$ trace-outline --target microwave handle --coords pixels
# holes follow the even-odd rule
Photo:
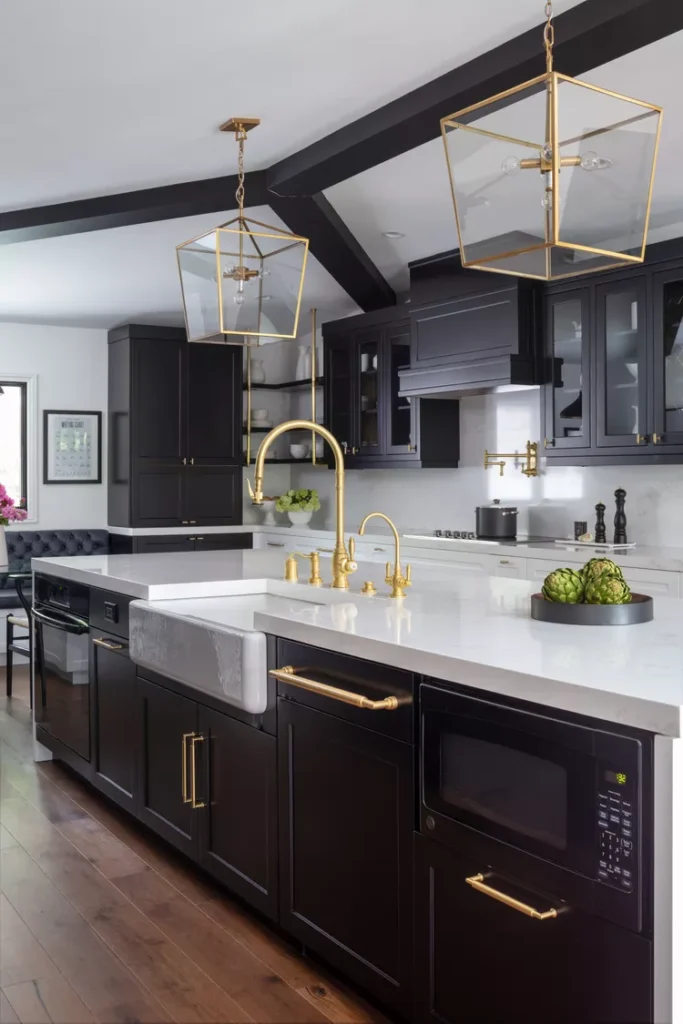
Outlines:
[[[32,612],[32,616],[35,621],[41,624],[69,633],[79,635],[89,632],[89,625],[86,621],[68,613],[59,613],[62,618],[53,617],[33,607]]]

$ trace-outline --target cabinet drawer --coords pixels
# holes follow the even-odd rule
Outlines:
[[[278,695],[346,720],[370,730],[390,736],[408,743],[413,743],[413,696],[414,678],[412,673],[286,640],[278,639],[277,644],[277,665],[272,667],[292,666],[298,676],[379,701],[390,696],[397,697],[399,704],[395,710],[373,710],[356,707],[331,696],[321,695],[291,684],[278,681]]]
[[[207,534],[200,534],[194,537],[194,550],[199,551],[250,549],[253,547],[253,538],[251,533]]]
[[[132,599],[127,596],[93,588],[90,592],[90,621],[91,627],[125,638],[129,638],[129,606]]]

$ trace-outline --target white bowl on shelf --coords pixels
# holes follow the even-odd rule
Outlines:
[[[303,459],[307,458],[309,451],[309,447],[307,444],[293,443],[289,445],[291,457],[295,459]]]

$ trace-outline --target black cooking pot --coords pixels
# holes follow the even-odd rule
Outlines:
[[[518,511],[517,507],[507,506],[501,506],[499,499],[494,499],[491,505],[485,506],[477,506],[476,511],[476,529],[477,537],[481,539],[515,539],[517,531],[517,521]]]

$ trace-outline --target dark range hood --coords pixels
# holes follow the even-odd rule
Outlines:
[[[447,253],[411,264],[411,365],[399,371],[401,397],[458,398],[497,391],[539,386],[542,382],[542,289],[538,282],[493,273],[462,269],[458,253]]]

